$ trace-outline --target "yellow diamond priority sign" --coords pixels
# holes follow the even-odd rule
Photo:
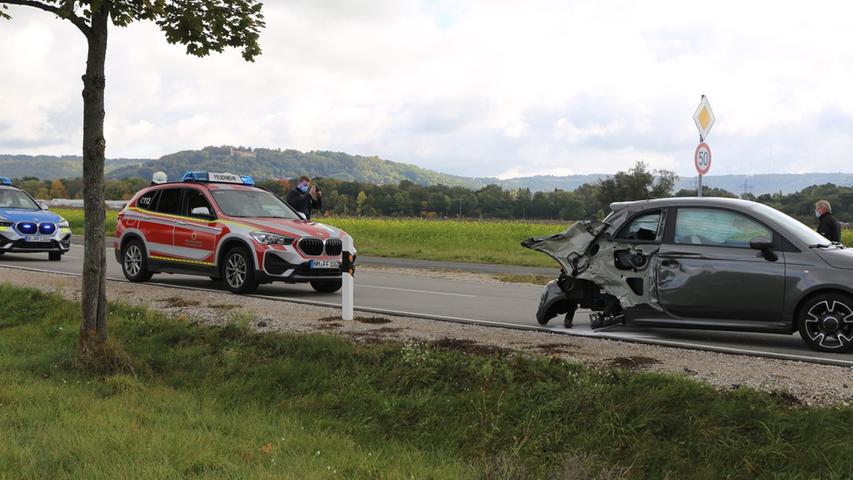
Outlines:
[[[704,141],[707,137],[707,136],[715,122],[715,116],[706,97],[702,95],[700,103],[693,117],[695,123],[700,133],[700,141]]]

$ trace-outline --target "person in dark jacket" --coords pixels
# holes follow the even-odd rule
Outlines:
[[[297,211],[303,213],[309,220],[311,217],[312,210],[316,209],[318,210],[322,208],[322,192],[315,186],[310,185],[310,178],[306,176],[300,176],[295,187],[295,188],[288,192],[286,200],[289,205]]]
[[[831,214],[831,206],[829,202],[825,200],[821,200],[815,203],[815,214],[819,221],[817,232],[832,242],[841,242],[841,227],[839,221]]]

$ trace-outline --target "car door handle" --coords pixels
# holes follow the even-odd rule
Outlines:
[[[680,264],[677,260],[671,259],[665,259],[661,260],[661,266],[674,267],[679,266]]]

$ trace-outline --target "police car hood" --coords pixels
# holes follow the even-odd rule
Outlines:
[[[287,219],[265,218],[251,219],[241,218],[239,222],[254,227],[257,231],[261,231],[299,238],[305,238],[307,237],[325,239],[332,238],[339,238],[346,234],[342,230],[320,223],[303,220],[293,220]]]
[[[49,211],[39,210],[4,209],[0,208],[0,217],[9,221],[17,223],[19,222],[52,223],[58,223],[60,220],[60,216]]]

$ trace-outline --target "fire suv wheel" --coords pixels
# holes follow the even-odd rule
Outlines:
[[[848,295],[833,292],[815,296],[808,300],[802,307],[798,315],[798,330],[804,341],[813,349],[828,352],[848,352],[853,351],[853,298]]]
[[[311,286],[316,292],[321,293],[333,293],[339,290],[342,286],[342,280],[315,280],[310,282]]]
[[[62,256],[62,252],[49,252],[49,261],[60,261]]]
[[[143,244],[138,240],[132,240],[125,245],[122,251],[122,270],[125,277],[132,282],[143,282],[148,281],[152,277],[153,273],[148,270],[147,263],[147,256]]]
[[[226,288],[231,292],[241,294],[254,292],[257,289],[258,283],[254,275],[254,266],[252,259],[248,250],[242,247],[235,247],[228,251],[223,261],[221,276],[225,281]]]

